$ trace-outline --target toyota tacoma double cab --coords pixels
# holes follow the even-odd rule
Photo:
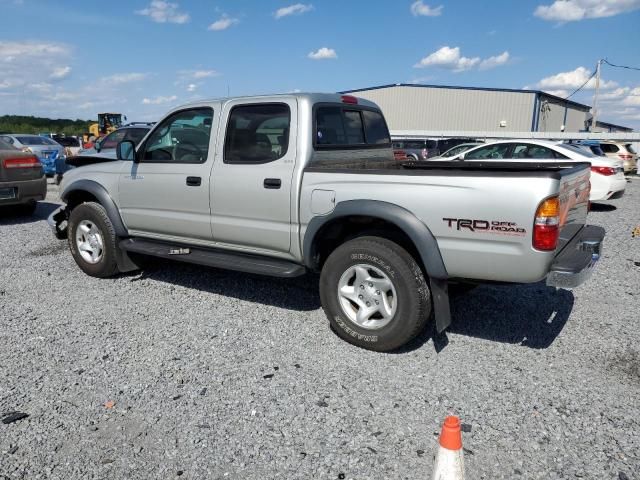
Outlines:
[[[570,288],[581,284],[591,273],[599,256],[605,230],[587,224],[590,167],[588,163],[432,162],[401,163],[395,160],[387,123],[376,104],[349,95],[303,93],[200,101],[174,109],[152,128],[138,146],[126,140],[117,145],[117,160],[92,158],[66,175],[60,188],[64,205],[50,215],[49,222],[58,238],[67,238],[73,258],[85,274],[104,278],[138,268],[135,253],[272,276],[295,277],[310,271],[320,272],[319,287],[322,306],[334,331],[345,340],[368,350],[389,351],[405,345],[433,320],[439,332],[451,323],[448,288],[450,282],[532,283],[545,279],[548,285]]]

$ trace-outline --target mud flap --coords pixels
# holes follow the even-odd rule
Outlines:
[[[430,280],[430,286],[432,295],[436,327],[436,331],[439,333],[443,332],[451,323],[451,318],[448,289],[448,281],[445,279],[439,279],[431,277]]]

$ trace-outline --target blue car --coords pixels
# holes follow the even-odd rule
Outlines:
[[[38,135],[22,134],[1,134],[0,140],[10,144],[24,152],[31,153],[37,156],[43,167],[44,171],[47,176],[52,176],[63,173],[66,159],[64,147],[50,138]]]

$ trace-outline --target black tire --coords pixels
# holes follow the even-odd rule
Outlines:
[[[421,268],[406,250],[392,241],[380,237],[364,236],[346,242],[333,251],[323,266],[320,278],[320,291],[321,303],[333,329],[339,336],[350,343],[369,350],[380,351],[392,351],[404,345],[420,333],[425,327],[430,317],[432,308],[430,291]],[[343,273],[359,263],[373,266],[382,271],[394,285],[397,296],[397,307],[389,323],[379,328],[369,329],[359,326],[345,314],[338,297],[338,286]]]
[[[117,239],[114,228],[105,210],[100,204],[93,202],[87,202],[77,206],[71,211],[68,222],[68,242],[73,257],[79,267],[87,274],[94,277],[103,278],[109,277],[119,272],[116,261],[117,251]],[[78,227],[84,221],[89,222],[95,226],[102,236],[102,255],[97,263],[91,263],[85,260],[80,253],[76,241],[76,235]]]

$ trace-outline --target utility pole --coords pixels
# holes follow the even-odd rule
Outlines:
[[[599,59],[597,63],[595,92],[594,94],[593,109],[591,127],[591,132],[593,132],[597,125],[597,120],[598,110],[597,108],[599,92],[601,71],[601,67],[602,59]]]

